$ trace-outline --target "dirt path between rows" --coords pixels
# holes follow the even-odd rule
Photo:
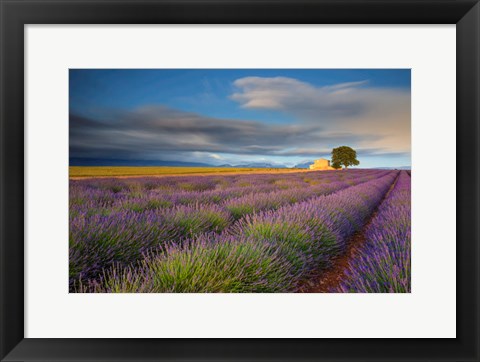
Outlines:
[[[393,189],[397,182],[400,175],[400,171],[391,186],[370,217],[361,230],[354,233],[347,243],[347,251],[336,259],[333,266],[326,270],[320,272],[301,285],[297,292],[302,293],[327,293],[339,286],[345,275],[350,260],[359,253],[366,240],[365,233],[368,228],[377,214],[380,206]]]

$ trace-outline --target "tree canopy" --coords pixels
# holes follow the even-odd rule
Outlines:
[[[346,169],[350,166],[356,166],[361,163],[357,160],[357,155],[355,150],[350,147],[346,146],[340,146],[332,150],[332,162],[331,167],[338,169],[344,166]]]

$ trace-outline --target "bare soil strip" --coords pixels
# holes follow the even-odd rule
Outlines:
[[[320,272],[301,285],[297,291],[301,293],[327,293],[339,286],[344,277],[349,264],[349,261],[359,253],[366,240],[365,233],[368,228],[377,214],[380,206],[393,189],[397,182],[400,173],[399,173],[389,189],[361,230],[354,233],[347,243],[347,249],[345,253],[340,256],[334,261],[334,265],[328,269]]]

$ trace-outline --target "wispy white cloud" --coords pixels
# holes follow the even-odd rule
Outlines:
[[[217,154],[211,153],[210,152],[209,156],[217,160],[222,160],[225,158]]]
[[[316,124],[323,129],[322,135],[329,136],[342,133],[374,137],[362,137],[363,141],[353,146],[361,147],[382,148],[394,152],[410,152],[410,90],[391,88],[381,88],[369,86],[368,80],[336,84],[322,87],[317,87],[310,84],[296,79],[283,77],[265,78],[259,77],[246,77],[234,81],[237,91],[231,95],[231,99],[237,102],[244,108],[274,110],[292,115],[301,123]]]

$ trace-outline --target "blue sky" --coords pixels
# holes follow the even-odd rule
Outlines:
[[[289,166],[321,157],[328,157],[332,147],[347,145],[357,149],[361,167],[410,166],[410,70],[392,70],[272,69],[191,69],[171,70],[157,69],[115,70],[75,69],[70,71],[70,156],[85,158],[184,161],[190,161],[214,164],[253,162],[283,163]]]

